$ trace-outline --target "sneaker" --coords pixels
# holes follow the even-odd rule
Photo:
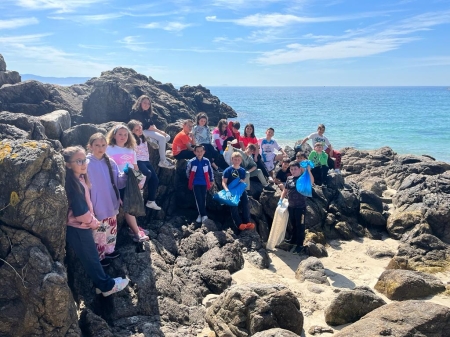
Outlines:
[[[100,265],[101,263],[102,267],[106,267],[110,265],[110,262],[108,260],[104,259],[102,260],[100,260]]]
[[[105,259],[114,259],[120,256],[120,253],[114,250],[112,253],[106,254],[105,255]]]
[[[202,222],[202,218],[201,215],[199,215],[196,220],[197,223],[201,223]]]
[[[159,167],[166,168],[172,168],[175,166],[166,160],[168,159],[164,160],[166,161],[160,161],[158,165]]]
[[[125,278],[114,278],[115,283],[114,287],[110,290],[106,292],[102,292],[103,296],[106,297],[118,292],[122,290],[128,285],[129,281],[129,280]]]
[[[251,230],[255,229],[255,225],[252,223],[250,222],[246,224],[247,227],[246,228],[247,230]]]
[[[139,233],[134,235],[133,240],[135,242],[144,242],[149,240],[149,238],[143,231],[139,231]]]
[[[263,187],[263,189],[267,191],[275,191],[274,187],[273,187],[269,184]]]
[[[203,216],[201,219],[201,222],[203,222],[209,218],[207,216]]]
[[[293,253],[294,255],[298,255],[302,254],[304,250],[304,246],[297,245]]]
[[[337,174],[341,174],[341,173],[340,169],[335,169],[335,171]]]
[[[269,177],[268,180],[269,184],[274,184],[274,181],[272,177]]]
[[[246,224],[242,224],[239,226],[239,230],[241,230],[241,231],[254,229],[255,227],[253,223],[248,223]]]
[[[146,206],[147,207],[151,209],[157,210],[161,210],[161,207],[157,205],[155,201],[147,201]],[[147,232],[146,234],[148,234]]]
[[[138,230],[144,232],[145,235],[148,235],[149,233],[149,231],[139,226],[138,228],[140,229]],[[131,228],[130,227],[128,231],[130,236],[134,236],[135,234]]]

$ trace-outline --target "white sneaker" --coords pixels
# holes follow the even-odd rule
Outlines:
[[[201,216],[201,222],[203,222],[209,218],[207,216],[203,216],[202,218]]]
[[[133,240],[135,242],[144,242],[149,240],[149,238],[143,231],[139,231],[139,233],[134,235]]]
[[[164,161],[160,161],[158,165],[159,167],[168,168],[172,168],[175,166],[166,160]]]
[[[120,278],[114,278],[115,284],[113,288],[109,291],[105,292],[102,292],[103,296],[105,297],[109,296],[114,293],[116,293],[122,290],[128,285],[129,281],[130,280],[122,278],[118,277]]]
[[[146,206],[147,207],[151,209],[157,210],[161,210],[161,207],[158,206],[155,201],[147,201]]]
[[[273,184],[274,182],[273,178],[271,177],[269,177],[268,180],[269,184]]]
[[[202,222],[202,218],[201,215],[199,215],[196,220],[197,223],[201,223]]]
[[[341,173],[340,169],[335,169],[335,171],[337,174],[341,174]]]

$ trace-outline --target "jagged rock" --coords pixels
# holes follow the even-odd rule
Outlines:
[[[381,198],[373,192],[365,190],[361,190],[359,195],[360,199],[360,203],[366,205],[366,208],[379,213],[383,212],[383,207]]]
[[[2,54],[0,54],[0,71],[6,71],[6,63]]]
[[[62,133],[71,127],[71,118],[69,112],[65,110],[57,110],[47,114],[39,117],[40,122],[41,122],[45,129],[45,133],[48,138],[55,139],[60,139]]]
[[[307,249],[310,256],[317,257],[317,258],[326,257],[328,256],[325,246],[319,243],[315,243],[310,241],[305,244],[305,246]]]
[[[445,285],[436,277],[428,274],[415,271],[405,270],[386,270],[381,274],[375,287],[376,290],[382,293],[391,300],[399,300],[399,301],[411,299],[416,299],[439,293],[445,291]]]
[[[0,206],[3,210],[0,214],[0,221],[11,227],[25,230],[29,233],[41,239],[48,249],[54,260],[61,262],[64,256],[65,240],[65,228],[67,212],[67,201],[64,186],[65,171],[63,158],[53,150],[49,142],[43,141],[15,140],[2,140],[0,144],[0,181],[2,181],[2,192],[0,196]]]
[[[84,336],[91,337],[112,337],[114,336],[105,320],[104,320],[89,309],[84,309],[80,316],[80,325],[83,332]]]
[[[239,234],[239,242],[242,246],[242,250],[248,261],[257,268],[264,269],[269,267],[270,261],[268,254],[263,245],[261,238],[256,231],[245,231]]]
[[[376,247],[369,246],[366,250],[366,254],[371,257],[375,259],[379,259],[388,257],[391,258],[395,255],[395,252],[392,250],[386,247]]]
[[[450,310],[448,307],[424,301],[412,301],[395,302],[385,305],[371,312],[356,322],[344,328],[333,336],[338,337],[384,336],[406,337],[415,336],[440,336],[444,337],[449,336],[450,326]]]
[[[346,222],[344,221],[340,221],[335,225],[335,229],[344,240],[349,240],[353,239],[352,229],[350,225]]]
[[[301,282],[308,281],[318,284],[324,284],[329,285],[323,264],[318,258],[314,257],[308,257],[307,259],[302,261],[297,268],[295,274],[295,278]]]
[[[386,302],[378,296],[368,287],[358,287],[352,290],[343,290],[332,300],[330,304],[325,310],[325,320],[327,324],[334,326],[355,322],[368,313],[381,306],[386,304]]]
[[[4,140],[7,139],[17,140],[20,139],[29,139],[29,133],[13,125],[5,124],[1,124],[0,122],[0,139]]]
[[[277,328],[273,328],[271,329],[265,330],[257,333],[252,336],[254,337],[298,337],[299,335],[288,330]]]
[[[441,272],[450,269],[450,246],[431,234],[422,234],[406,242],[400,244],[397,254],[391,260],[387,268],[390,269],[407,269],[425,272]]]
[[[360,216],[361,222],[364,225],[368,227],[376,227],[381,229],[385,229],[386,227],[386,218],[380,213],[379,212],[367,209],[361,208],[360,212]]]
[[[249,284],[245,285],[235,285],[228,289],[207,309],[205,318],[211,329],[214,330],[218,337],[229,336],[252,336],[258,332],[274,328],[280,328],[291,331],[299,335],[303,327],[303,315],[300,309],[300,305],[295,295],[283,285],[272,285]]]
[[[68,129],[63,132],[61,138],[61,142],[64,147],[72,146],[77,145],[86,146],[87,143],[91,135],[97,132],[102,132],[100,133],[107,134],[107,129],[101,127],[96,125],[90,124],[81,124],[76,126],[75,126]]]
[[[329,333],[333,334],[334,332],[335,331],[331,328],[327,327],[316,326],[312,326],[308,329],[308,333],[312,335],[318,334]]]
[[[0,241],[2,248],[0,252],[0,277],[2,285],[0,289],[0,336],[79,336],[80,332],[78,326],[76,309],[71,292],[67,284],[67,277],[64,266],[59,262],[54,261],[46,247],[40,239],[26,230],[12,228],[7,225],[0,225]],[[65,233],[65,224],[57,222],[58,229],[53,224],[53,230]],[[65,243],[63,237],[61,243]]]
[[[21,77],[19,73],[15,71],[0,71],[0,87],[2,87],[2,85],[9,84],[15,84],[21,82]]]
[[[421,210],[414,210],[416,211],[411,211],[397,212],[393,214],[388,218],[387,223],[387,229],[389,233],[392,237],[396,239],[400,239],[404,233],[410,230],[415,226],[423,222],[424,222],[423,216]]]
[[[28,132],[29,136],[25,138],[36,140],[42,140],[47,138],[45,134],[45,129],[39,120],[35,117],[20,113],[13,113],[5,111],[1,111],[0,114],[0,119],[3,123],[15,126],[20,129]]]

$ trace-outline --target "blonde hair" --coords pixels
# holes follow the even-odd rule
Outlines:
[[[124,145],[124,147],[132,149],[134,149],[136,145],[136,143],[135,139],[133,135],[129,129],[125,124],[116,124],[108,133],[106,136],[107,141],[108,145],[112,145],[113,146],[117,145],[115,138],[114,138],[119,129],[123,129],[127,131],[128,136],[127,140]]]
[[[240,157],[242,160],[242,155],[238,152],[233,152],[231,156],[231,159],[235,157]]]

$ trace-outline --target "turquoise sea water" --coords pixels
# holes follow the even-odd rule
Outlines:
[[[316,130],[319,123],[325,124],[327,137],[336,149],[349,146],[361,149],[376,149],[387,145],[400,154],[428,154],[439,160],[450,162],[450,88],[444,87],[209,87],[211,93],[236,110],[242,127],[249,122],[254,123],[257,137],[262,137],[269,126],[275,128],[275,137],[280,145],[288,145],[292,147],[296,140],[303,138]]]

